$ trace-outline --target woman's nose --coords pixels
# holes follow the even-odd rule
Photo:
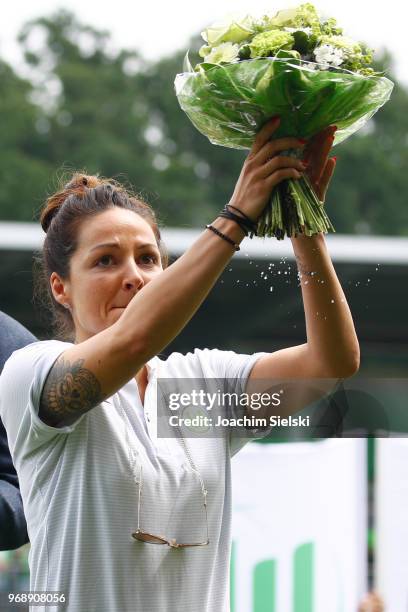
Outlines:
[[[131,290],[133,289],[137,291],[143,287],[144,283],[144,278],[142,273],[135,262],[129,266],[127,270],[123,280],[123,287],[127,290]]]

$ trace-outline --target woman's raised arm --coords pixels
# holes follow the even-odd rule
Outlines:
[[[67,425],[114,393],[136,374],[150,358],[159,353],[175,338],[195,313],[217,280],[234,253],[234,248],[227,240],[206,229],[190,248],[174,263],[143,286],[142,290],[136,293],[122,313],[119,319],[109,327],[68,349],[58,358],[48,376],[41,395],[40,416],[48,424],[56,426]],[[287,178],[299,178],[305,167],[300,160],[278,155],[287,148],[304,147],[304,143],[292,138],[269,141],[279,122],[277,118],[267,123],[260,131],[248,156],[245,161],[231,201],[245,214],[255,221],[259,217],[275,185]],[[218,217],[211,225],[236,244],[244,238],[244,232],[234,220]]]

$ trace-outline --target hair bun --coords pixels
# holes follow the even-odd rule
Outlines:
[[[41,214],[40,221],[43,231],[47,233],[53,219],[56,215],[61,207],[67,196],[68,195],[64,190],[55,194],[47,199],[46,206]]]
[[[71,195],[75,195],[79,196],[84,193],[84,188],[94,188],[103,182],[98,176],[91,176],[76,172],[71,178],[69,182],[64,185],[62,189],[47,199],[46,204],[41,214],[40,219],[41,226],[45,233],[47,233],[52,220],[56,215],[67,198]]]
[[[68,183],[63,188],[70,191],[76,191],[82,189],[83,187],[94,188],[103,182],[98,176],[92,176],[77,172],[73,175]]]

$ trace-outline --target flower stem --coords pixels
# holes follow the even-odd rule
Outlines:
[[[257,235],[263,237],[267,236],[282,239],[286,236],[293,237],[299,234],[310,236],[321,232],[326,233],[330,231],[335,232],[334,228],[325,211],[323,204],[316,196],[309,180],[305,175],[298,180],[289,179],[278,185],[273,191],[269,201],[257,225]]]

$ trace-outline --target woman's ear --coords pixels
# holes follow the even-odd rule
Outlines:
[[[53,272],[51,275],[50,280],[51,291],[56,302],[68,309],[72,309],[71,308],[69,293],[69,284],[67,281],[63,281],[57,273]]]

